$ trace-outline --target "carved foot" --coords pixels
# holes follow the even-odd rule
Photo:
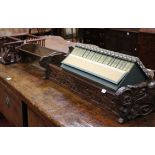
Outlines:
[[[116,93],[117,98],[118,112],[120,117],[118,120],[119,123],[123,123],[129,120],[135,119],[136,117],[148,115],[149,114],[155,110],[155,81],[151,81],[147,82],[144,82],[140,84],[131,86],[123,87],[119,89]]]

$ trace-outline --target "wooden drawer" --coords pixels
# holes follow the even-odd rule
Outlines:
[[[137,47],[138,39],[138,35],[136,33],[123,31],[108,30],[106,31],[105,40],[105,48],[111,50],[112,50],[126,54],[137,56],[138,56]]]
[[[154,57],[155,53],[155,35],[152,34],[142,33],[139,36],[139,56],[141,60],[147,68],[149,68],[155,70],[155,55]]]
[[[97,29],[91,28],[93,29],[83,29],[83,33],[84,43],[93,44],[98,46],[104,48],[105,36],[105,34],[104,29]]]
[[[0,82],[0,111],[10,123],[16,126],[21,126],[23,125],[22,116],[22,105],[20,100],[17,95],[13,92],[6,86]]]

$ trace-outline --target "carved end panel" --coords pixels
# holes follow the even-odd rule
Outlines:
[[[7,65],[10,64],[15,63],[19,61],[20,61],[21,58],[14,47],[7,47],[9,48],[4,48],[5,53],[4,51],[2,54],[1,59],[2,63]]]
[[[57,52],[55,53],[51,53],[51,55],[47,56],[41,57],[39,63],[41,67],[45,68],[45,75],[44,79],[48,79],[51,73],[51,69],[49,69],[49,64],[55,65],[56,66],[60,66],[61,62],[66,56],[66,54],[65,53]]]
[[[123,87],[119,89],[118,90],[116,93],[116,97],[117,109],[120,117],[118,121],[121,123],[123,123],[129,120],[131,120],[139,116],[144,116],[149,114],[155,110],[155,81],[151,81],[147,82],[144,82],[140,84],[132,86],[130,85],[126,86],[128,87]]]

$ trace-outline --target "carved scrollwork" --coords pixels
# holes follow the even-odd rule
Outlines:
[[[118,90],[116,93],[116,98],[118,106],[118,112],[120,116],[119,122],[122,123],[125,121],[133,119],[137,117],[138,116],[143,116],[147,115],[153,111],[154,111],[155,107],[155,81],[151,81],[149,82],[145,82],[138,85],[133,85],[135,86],[129,85],[127,87],[123,87],[119,89]]]
[[[41,57],[39,63],[41,67],[45,68],[45,74],[44,79],[48,79],[51,73],[52,75],[53,77],[57,75],[57,73],[53,73],[53,75],[52,72],[54,72],[52,69],[50,72],[49,68],[49,64],[52,64],[50,63],[57,65],[58,61],[57,63],[57,59],[61,59],[65,56],[64,55],[63,53],[56,52],[51,53],[50,55]]]
[[[5,49],[5,53],[4,51],[1,57],[2,57],[2,63],[7,64],[15,63],[16,62],[20,61],[21,57],[20,56],[17,52],[15,48],[16,47],[8,46],[8,47],[3,49]]]

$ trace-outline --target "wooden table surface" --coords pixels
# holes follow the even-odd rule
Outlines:
[[[145,117],[141,117],[131,121],[122,125],[117,122],[117,117],[113,113],[108,110],[104,108],[100,108],[93,104],[88,101],[84,100],[75,94],[68,90],[60,86],[49,80],[42,80],[43,75],[43,71],[40,70],[34,67],[30,64],[26,64],[16,63],[18,64],[7,65],[7,66],[0,64],[0,80],[3,81],[17,93],[21,96],[28,105],[32,107],[37,110],[36,111],[50,122],[51,122],[57,126],[96,126],[94,127],[103,126],[101,127],[108,126],[155,126],[155,112]],[[60,50],[62,51],[62,46],[70,46],[68,42],[64,41],[60,38],[61,42],[61,46]],[[12,79],[8,81],[5,79],[10,76]],[[59,46],[59,41],[57,41],[57,49]],[[51,41],[56,39],[54,37]],[[52,47],[54,48],[55,43]],[[51,42],[50,46],[53,44]],[[62,44],[63,41],[63,45]]]

